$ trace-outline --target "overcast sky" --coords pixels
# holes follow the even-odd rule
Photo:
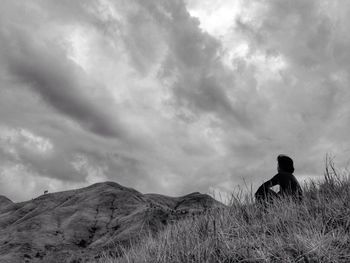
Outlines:
[[[350,103],[349,73],[350,69],[350,1],[302,0],[87,0],[34,0],[24,1],[2,0],[0,12],[0,193],[16,201],[33,198],[47,190],[51,192],[85,186],[102,181],[114,181],[142,192],[155,192],[170,195],[180,195],[192,192],[230,191],[239,185],[258,185],[276,173],[276,156],[282,152],[294,158],[297,178],[303,180],[323,175],[325,153],[334,153],[338,166],[345,167],[350,159]]]

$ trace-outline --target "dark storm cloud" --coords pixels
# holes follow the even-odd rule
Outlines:
[[[108,112],[101,105],[94,102],[92,97],[89,97],[86,91],[89,90],[93,92],[99,88],[97,83],[90,83],[88,77],[83,71],[72,62],[66,59],[66,54],[58,49],[54,43],[37,43],[25,32],[19,32],[8,37],[2,35],[1,40],[3,44],[2,49],[3,66],[7,67],[8,73],[19,80],[23,86],[28,86],[40,94],[43,99],[50,105],[62,113],[74,119],[80,123],[86,128],[100,135],[117,137],[121,135],[121,129],[116,125],[116,121],[112,119]],[[106,103],[104,105],[111,102],[106,98]]]
[[[91,166],[99,167],[94,161],[90,159],[89,169],[77,169],[76,164],[77,158],[84,149],[97,150],[101,147],[106,147],[111,144],[118,146],[117,139],[125,138],[125,133],[120,123],[115,103],[103,85],[91,77],[69,57],[70,50],[67,42],[66,27],[86,26],[99,28],[103,23],[98,24],[96,17],[98,13],[89,13],[95,6],[87,4],[74,2],[57,3],[52,1],[27,2],[20,5],[7,0],[3,6],[1,13],[0,40],[1,38],[0,57],[1,61],[0,74],[1,95],[0,134],[5,130],[5,135],[0,140],[1,147],[6,149],[0,162],[1,170],[1,192],[9,194],[14,199],[28,198],[39,189],[52,180],[52,190],[67,182],[71,182],[71,186],[90,180]],[[52,149],[41,153],[36,151],[38,137],[46,140],[52,145]],[[22,194],[16,194],[25,180],[31,180],[36,186],[32,188],[28,187]],[[24,128],[35,138],[28,144],[21,133]],[[96,139],[94,134],[102,137],[101,141]],[[111,138],[107,145],[104,138]],[[76,123],[80,125],[82,129],[77,128]],[[13,190],[10,186],[14,186],[18,190]],[[126,176],[123,172],[119,176]]]
[[[341,79],[350,69],[343,62],[350,50],[343,53],[343,58],[337,57],[339,42],[349,41],[341,34],[346,23],[345,16],[335,17],[332,12],[338,13],[341,8],[348,9],[348,4],[332,3],[325,1],[256,1],[263,5],[266,11],[261,13],[262,18],[257,26],[249,22],[245,23],[244,27],[240,27],[249,38],[250,44],[259,47],[260,51],[275,54],[282,57],[287,63],[287,68],[281,72],[284,87],[276,88],[276,96],[281,102],[281,107],[289,112],[293,111],[300,116],[306,123],[316,121],[316,122],[334,119],[344,96],[348,96]],[[302,108],[295,112],[295,104]],[[281,96],[285,91],[287,96]]]
[[[128,1],[43,1],[4,1],[0,13],[0,149],[0,192],[13,193],[12,198],[28,198],[47,187],[52,191],[82,186],[98,181],[112,180],[145,192],[156,192],[175,195],[196,191],[208,192],[212,189],[229,190],[238,184],[260,182],[275,173],[276,156],[280,153],[290,154],[294,158],[299,175],[307,176],[321,174],[323,167],[322,159],[327,151],[349,152],[350,148],[346,141],[349,124],[349,90],[350,40],[347,36],[349,4],[324,1],[242,1],[241,17],[236,21],[232,18],[232,25],[224,36],[208,34],[199,19],[192,17],[184,2],[179,0],[153,1],[132,0]],[[225,1],[191,1],[191,6],[200,5],[212,14]]]
[[[345,62],[350,50],[342,50],[342,58],[337,55],[340,51],[339,46],[350,41],[344,34],[348,19],[344,12],[349,9],[349,5],[345,3],[324,1],[250,1],[244,3],[247,10],[253,10],[253,15],[247,16],[242,15],[234,28],[236,32],[241,32],[240,37],[245,38],[249,47],[249,55],[248,60],[257,56],[264,56],[267,61],[281,59],[284,64],[275,76],[269,80],[262,80],[260,75],[255,74],[256,80],[260,87],[260,92],[271,106],[263,110],[263,121],[259,129],[253,131],[259,142],[249,152],[258,152],[260,147],[277,152],[287,151],[294,155],[300,167],[299,173],[311,174],[322,173],[323,166],[322,161],[326,152],[348,151],[349,145],[342,147],[336,143],[338,136],[333,128],[336,122],[341,126],[340,130],[347,129],[347,124],[338,117],[344,114],[345,101],[350,97],[347,87],[349,71],[349,63]],[[254,66],[259,70],[260,64],[253,62]],[[264,137],[271,139],[263,143]],[[247,146],[247,141],[242,144]]]
[[[242,125],[248,125],[249,121],[245,113],[236,108],[228,96],[227,89],[234,89],[234,75],[224,67],[221,61],[221,54],[222,50],[221,43],[216,39],[200,29],[198,19],[191,17],[183,1],[158,1],[154,2],[140,1],[132,1],[138,4],[131,16],[127,16],[127,42],[129,54],[136,67],[142,71],[155,63],[163,46],[165,46],[165,55],[162,59],[158,73],[158,76],[163,83],[170,88],[173,94],[172,103],[176,104],[177,109],[185,108],[199,117],[205,112],[214,114],[219,118],[224,118]]]

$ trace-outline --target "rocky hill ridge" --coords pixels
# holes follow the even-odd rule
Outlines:
[[[0,262],[69,262],[69,259],[78,258],[83,262],[98,256],[98,252],[111,246],[116,242],[121,243],[136,240],[144,233],[151,231],[159,231],[166,225],[189,216],[193,216],[210,208],[224,206],[207,194],[194,193],[180,197],[172,197],[156,194],[143,194],[131,188],[128,188],[114,182],[95,183],[84,188],[53,193],[49,193],[28,201],[19,203],[14,203],[4,196],[0,196]]]

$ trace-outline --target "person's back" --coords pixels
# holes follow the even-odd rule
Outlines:
[[[255,194],[257,201],[267,201],[271,198],[278,196],[289,196],[294,198],[300,201],[302,198],[302,190],[297,180],[293,174],[294,170],[293,161],[290,157],[283,155],[279,155],[277,159],[278,163],[278,173],[270,180],[261,185]],[[277,195],[273,190],[269,189],[276,185],[280,185],[280,190]]]
[[[280,185],[280,190],[277,194],[282,195],[296,197],[300,199],[302,195],[302,191],[300,186],[297,180],[293,174],[291,173],[281,171],[273,177],[270,181],[270,185],[274,186],[275,185]]]

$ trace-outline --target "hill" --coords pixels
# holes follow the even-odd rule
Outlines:
[[[143,194],[133,189],[125,187],[113,182],[96,183],[86,188],[46,194],[25,202],[14,203],[6,197],[0,196],[0,262],[86,262],[98,258],[101,251],[115,250],[115,243],[126,245],[135,242],[146,233],[155,233],[162,229],[169,224],[195,215],[213,207],[222,207],[223,205],[206,194],[194,193],[180,197],[171,197],[155,194]]]
[[[10,205],[14,204],[13,203],[11,200],[4,196],[0,195],[0,209],[3,209]]]

